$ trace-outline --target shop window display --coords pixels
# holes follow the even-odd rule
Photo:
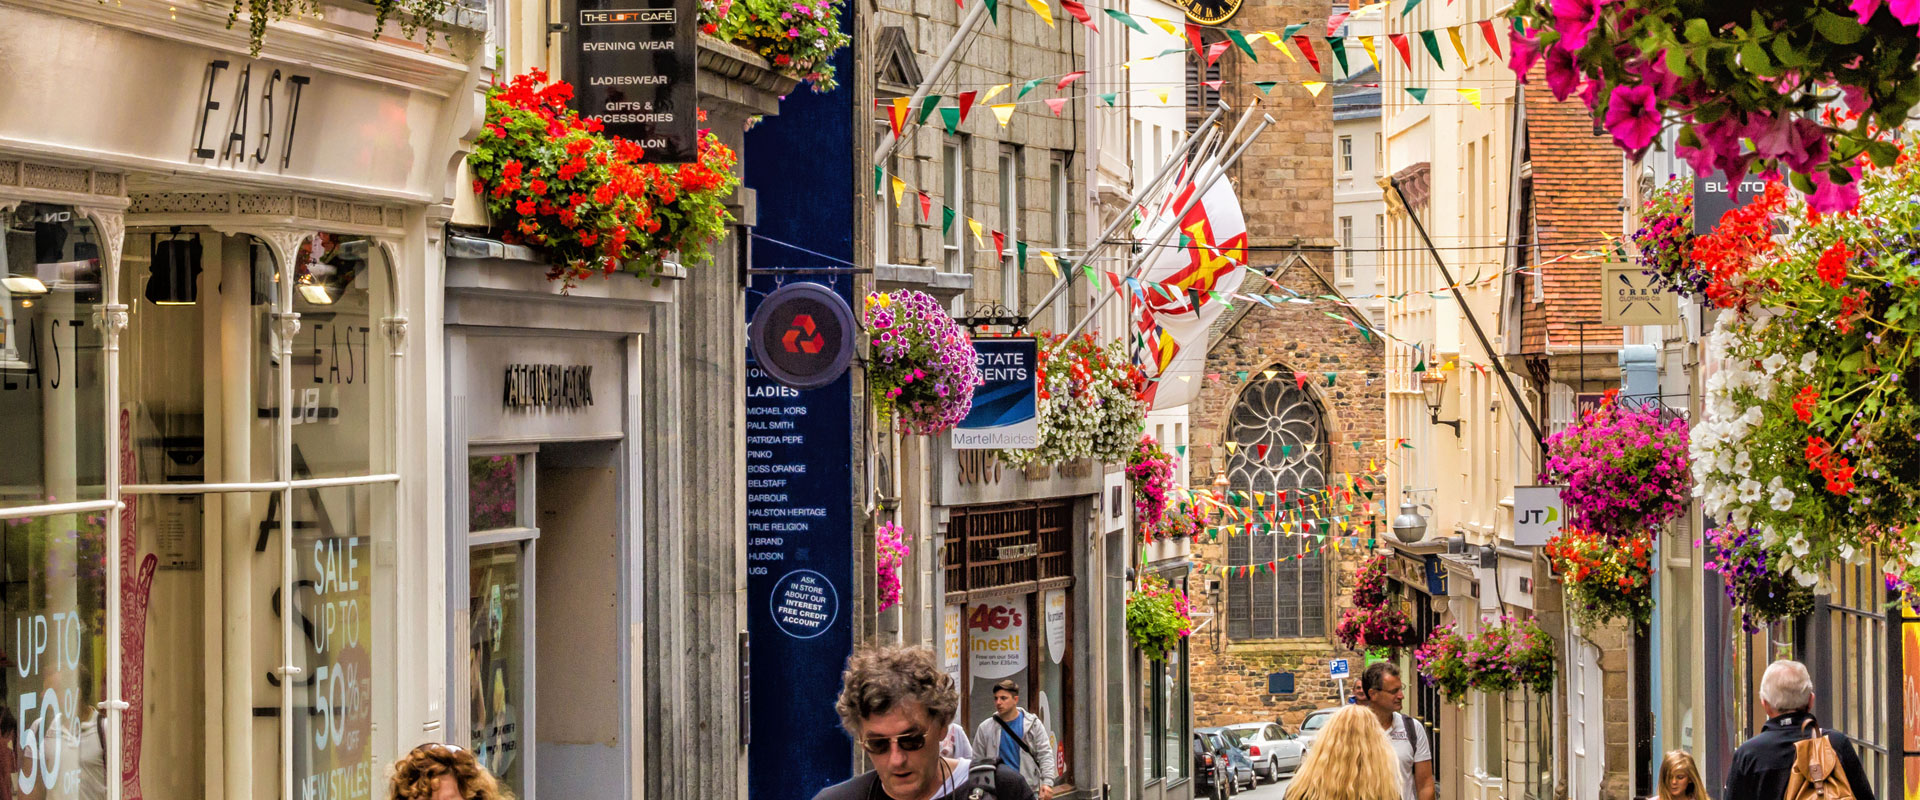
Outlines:
[[[0,440],[7,443],[8,458],[0,459],[0,506],[25,506],[95,500],[104,497],[105,420],[101,336],[91,317],[100,300],[100,241],[93,224],[72,207],[24,202],[10,211],[0,211],[0,344]]]

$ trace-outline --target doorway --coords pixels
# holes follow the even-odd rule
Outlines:
[[[620,578],[623,553],[620,547],[618,441],[529,445],[510,448],[471,447],[468,460],[467,611],[465,689],[468,738],[475,753],[517,798],[586,796],[625,782],[619,624]]]

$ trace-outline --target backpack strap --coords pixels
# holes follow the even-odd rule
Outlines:
[[[991,762],[977,761],[969,768],[969,781],[973,783],[974,787],[968,795],[969,800],[981,800],[985,797],[990,796],[998,800],[997,787],[997,773],[998,765]]]
[[[1407,736],[1411,752],[1417,754],[1420,744],[1425,741],[1424,724],[1417,722],[1411,715],[1399,714],[1402,721],[1402,726]]]

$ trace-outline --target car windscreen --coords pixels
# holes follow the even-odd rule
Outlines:
[[[1331,715],[1317,715],[1308,717],[1304,722],[1301,728],[1301,732],[1316,730],[1324,726]]]
[[[1239,729],[1229,728],[1223,731],[1232,741],[1234,745],[1244,747],[1248,740],[1256,738],[1259,728],[1253,728]]]

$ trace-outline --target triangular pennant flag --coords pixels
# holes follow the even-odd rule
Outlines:
[[[1075,0],[1061,0],[1061,6],[1071,14],[1080,23],[1097,33],[1099,28],[1092,22],[1091,17],[1085,5]]]
[[[1257,444],[1257,450],[1259,459],[1263,461],[1265,460],[1270,446],[1266,444]]]
[[[984,247],[984,242],[982,236],[983,228],[979,222],[970,217],[966,220],[977,245]]]
[[[1188,22],[1185,26],[1186,37],[1190,41],[1197,58],[1204,62],[1206,58],[1206,48],[1203,42],[1201,27]]]
[[[1028,93],[1042,82],[1045,78],[1036,78],[1025,82],[1016,96],[1016,100],[1023,98]]]
[[[1330,387],[1335,385],[1336,381],[1336,373],[1332,372],[1329,372],[1325,374],[1326,385]]]
[[[1256,81],[1253,85],[1259,88],[1263,95],[1270,95],[1271,90],[1278,84],[1274,81]]]
[[[1401,16],[1404,17],[1416,7],[1420,4],[1421,0],[1409,0],[1409,1],[1402,11]]]
[[[1304,36],[1294,36],[1292,40],[1306,58],[1316,74],[1322,70],[1318,59],[1312,47],[1310,40]]]
[[[997,25],[997,4],[998,0],[985,0],[992,21]]]
[[[1086,74],[1084,71],[1075,71],[1063,76],[1056,84],[1056,89],[1064,91],[1069,86]]]
[[[1112,93],[1104,93],[1099,95],[1099,97],[1108,107],[1112,107],[1116,104],[1118,92]]]
[[[943,97],[936,94],[929,94],[923,99],[918,117],[917,124],[924,125],[938,106]]]
[[[889,123],[894,137],[898,138],[909,112],[911,97],[895,97],[892,101],[888,117]]]
[[[1308,90],[1313,96],[1317,98],[1327,85],[1326,83],[1317,81],[1310,81],[1308,82],[1303,82],[1302,86]]]
[[[1225,443],[1225,447],[1230,454],[1235,453],[1237,448],[1237,443],[1229,441]]]
[[[1405,91],[1415,99],[1417,103],[1424,104],[1426,98],[1429,90],[1428,88],[1405,87]]]
[[[963,123],[966,119],[975,102],[976,92],[972,91],[968,91],[957,94],[958,108],[959,112],[958,121]]]
[[[1169,35],[1177,38],[1181,35],[1179,29],[1175,27],[1171,21],[1152,17],[1146,18]],[[1183,51],[1183,48],[1176,48],[1175,51]],[[1161,55],[1165,55],[1164,51]]]
[[[1059,117],[1062,115],[1062,110],[1065,104],[1072,99],[1068,97],[1057,97],[1055,98],[1046,98],[1044,102],[1051,110],[1054,116]]]
[[[1004,253],[1006,237],[1004,233],[997,230],[991,231],[991,237],[994,243],[995,257],[996,262],[1004,260]]]
[[[953,134],[957,132],[957,127],[961,119],[961,109],[954,107],[940,107],[939,110],[948,133]]]
[[[1122,11],[1115,9],[1103,9],[1106,14],[1120,22],[1127,27],[1145,36],[1148,32],[1134,17]]]
[[[1377,53],[1376,40],[1378,36],[1364,36],[1359,38],[1373,66],[1376,71],[1381,69],[1381,67]]]
[[[1461,97],[1469,101],[1474,108],[1482,108],[1481,88],[1460,88],[1456,90]]]
[[[1004,128],[1009,122],[1017,106],[1011,103],[990,106],[1000,126]]]
[[[1286,27],[1281,35],[1285,39],[1293,39],[1299,31],[1305,27],[1305,23],[1292,24]]]
[[[874,166],[874,194],[877,196],[882,194],[884,189],[884,168],[880,165]]]
[[[1306,383],[1309,379],[1308,374],[1295,372],[1294,376],[1296,383],[1296,388],[1300,390],[1304,389]]]
[[[1493,51],[1497,58],[1504,59],[1493,21],[1489,20],[1482,20],[1478,23],[1488,45]]]
[[[1224,82],[1221,80],[1213,80],[1211,81],[1202,81],[1202,85],[1216,92],[1220,90]]]
[[[1460,32],[1460,26],[1456,26],[1448,27],[1448,34],[1451,42],[1461,63],[1465,65],[1468,60],[1465,52],[1463,43]]]
[[[1406,34],[1402,33],[1388,33],[1388,38],[1402,56],[1403,61],[1408,68],[1411,69],[1411,58],[1408,38]]]
[[[1047,267],[1056,280],[1060,278],[1061,274],[1058,268],[1056,259],[1054,255],[1047,251],[1041,251],[1040,256],[1041,260]]]
[[[1242,31],[1235,29],[1227,29],[1226,32],[1229,38],[1232,42],[1246,53],[1249,58],[1257,62],[1258,58],[1255,52]]]
[[[931,207],[931,197],[926,191],[918,191],[917,194],[923,222],[924,221],[930,221]]]
[[[891,183],[894,200],[894,204],[897,208],[901,202],[906,189],[906,185],[904,181],[897,177],[892,177]]]
[[[1165,89],[1156,90],[1156,95],[1161,105],[1167,105],[1169,102],[1169,91]]]
[[[1439,68],[1444,70],[1445,66],[1438,43],[1436,31],[1430,30],[1418,32],[1424,46]]]
[[[992,87],[987,91],[985,95],[979,98],[976,102],[983,105],[988,103],[999,94],[1011,88],[1011,83],[1004,83]]]
[[[942,232],[943,239],[949,233],[952,226],[956,219],[957,215],[956,211],[950,207],[942,206],[943,217]]]
[[[1083,263],[1082,269],[1086,279],[1090,284],[1097,284],[1097,280],[1096,275],[1097,271],[1091,263]],[[1072,268],[1070,262],[1067,269],[1070,274]]]
[[[1287,57],[1291,61],[1297,63],[1298,59],[1290,50],[1285,47],[1285,40],[1280,34],[1270,31],[1264,31],[1259,34],[1264,38],[1277,50]]]
[[[1349,17],[1351,12],[1342,12],[1329,18],[1327,32],[1328,38],[1333,38],[1341,27]]]
[[[1050,7],[1045,0],[1028,0],[1030,7],[1051,27],[1055,26],[1054,20]]]
[[[1335,59],[1339,63],[1342,77],[1350,76],[1351,72],[1344,42],[1344,37],[1328,37],[1327,45]]]
[[[1206,61],[1209,66],[1213,66],[1219,59],[1229,48],[1229,43],[1225,42],[1217,42],[1208,46],[1206,50]]]

